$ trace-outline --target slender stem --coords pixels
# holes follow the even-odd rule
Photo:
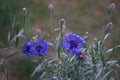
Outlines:
[[[53,43],[53,16],[52,9],[50,9],[49,12],[50,19],[50,23],[51,29],[50,27],[51,31],[50,29],[50,36]]]
[[[102,38],[103,40],[105,36],[108,32],[107,24],[109,23],[112,17],[113,13],[111,10],[109,12],[108,10],[108,15],[106,19],[104,30],[103,34],[103,38]]]
[[[61,48],[61,44],[63,36],[63,24],[61,24],[60,35],[60,37],[58,49],[58,56],[60,59]]]

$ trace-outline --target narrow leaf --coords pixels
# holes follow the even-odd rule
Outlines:
[[[40,63],[35,69],[31,75],[32,78],[37,72],[38,72],[42,70],[42,67]]]
[[[101,80],[105,80],[106,78],[113,70],[111,70],[107,72],[101,79]]]

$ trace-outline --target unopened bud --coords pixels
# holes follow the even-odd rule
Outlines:
[[[63,63],[61,62],[60,60],[58,63],[59,65]]]
[[[22,9],[25,14],[27,14],[27,10],[25,6],[23,9]]]
[[[116,7],[115,3],[113,3],[109,5],[109,7],[110,11],[114,11]]]
[[[65,20],[63,18],[59,20],[59,22],[61,25],[65,25]]]
[[[68,55],[67,54],[63,52],[61,56],[63,57],[61,58],[66,58]]]
[[[78,58],[80,60],[84,60],[85,59],[84,55],[79,55]]]
[[[53,5],[51,2],[48,6],[48,9],[51,10],[52,10],[54,6]]]
[[[112,28],[113,26],[112,22],[110,22],[107,24],[107,28]]]
[[[63,18],[59,20],[59,24],[60,24],[62,29],[64,30],[66,26],[65,25],[65,20]]]
[[[85,58],[85,49],[83,48],[81,48],[78,55],[77,54],[77,59],[80,60],[84,60]]]

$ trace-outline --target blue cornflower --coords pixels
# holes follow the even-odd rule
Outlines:
[[[72,33],[69,33],[65,35],[63,39],[62,44],[63,49],[69,53],[76,54],[76,55],[79,54],[80,47],[81,48],[84,44],[85,43],[84,39],[77,35]]]
[[[46,41],[44,40],[38,40],[34,43],[36,54],[39,56],[44,56],[42,55],[46,53],[48,49],[48,45]]]
[[[35,53],[34,46],[32,42],[28,41],[26,42],[25,42],[22,48],[22,52],[28,56],[29,57],[34,55]]]

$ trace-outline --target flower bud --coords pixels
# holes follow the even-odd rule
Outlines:
[[[116,7],[115,3],[113,3],[109,5],[109,7],[110,11],[114,11]]]
[[[54,7],[52,3],[51,2],[48,6],[49,11],[50,10],[53,10],[53,6]]]
[[[66,58],[68,55],[67,54],[63,52],[61,56],[63,57],[61,58]]]
[[[65,20],[63,18],[59,20],[59,24],[60,24],[62,29],[64,30],[65,28]]]
[[[27,10],[25,6],[22,10],[23,10],[24,14],[27,14]]]
[[[107,28],[112,28],[113,26],[112,22],[110,22],[107,24]]]
[[[85,49],[83,48],[81,48],[78,55],[77,54],[77,59],[80,60],[84,60],[85,58]]]
[[[78,58],[80,60],[84,60],[85,56],[84,58],[84,55],[79,55]]]
[[[59,20],[59,22],[61,25],[65,25],[65,20],[63,18]]]
[[[63,62],[59,61],[58,64],[61,65],[62,63]]]
[[[37,38],[34,36],[33,38],[32,36],[32,41],[36,41]]]

